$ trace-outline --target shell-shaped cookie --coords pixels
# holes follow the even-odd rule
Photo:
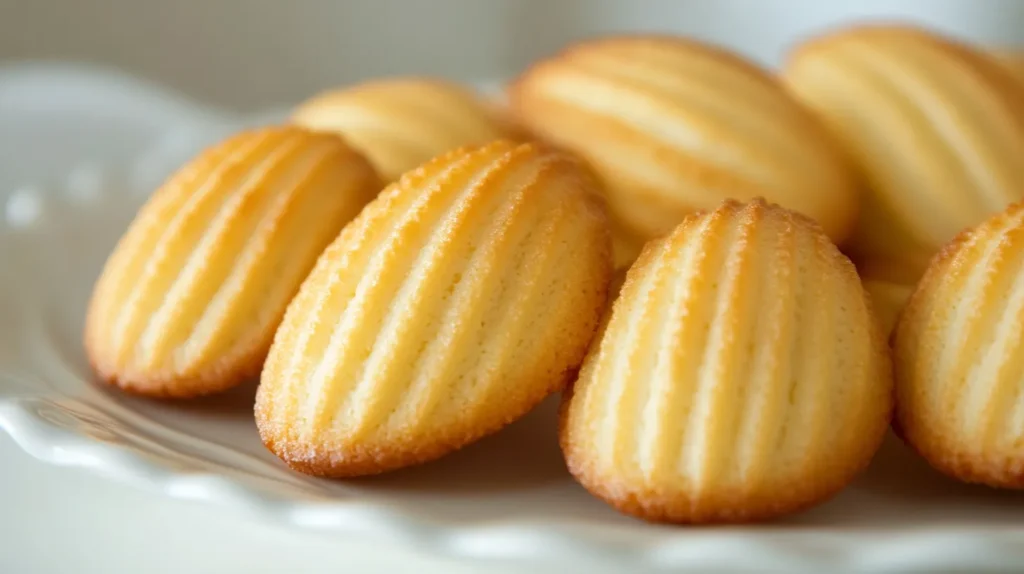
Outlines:
[[[744,205],[730,200],[711,212],[688,216],[669,236],[650,242],[631,269],[603,327],[582,365],[578,380],[565,392],[559,434],[569,470],[587,490],[623,512],[650,520],[693,523],[747,521],[774,517],[819,503],[844,487],[872,459],[888,427],[892,408],[892,379],[889,353],[853,266],[810,219],[757,199]]]
[[[99,377],[130,392],[153,396],[188,397],[218,392],[258,374],[284,310],[319,255],[382,186],[370,163],[334,135],[312,133],[301,128],[272,126],[241,132],[208,148],[170,177],[145,203],[109,257],[94,288],[86,320],[85,343],[90,361]]]
[[[902,438],[940,471],[964,481],[1008,488],[1024,488],[1024,205],[1018,203],[953,239],[934,259],[905,308],[893,336],[897,397],[896,425]]]
[[[1024,48],[1018,47],[1000,47],[989,50],[989,53],[996,61],[1000,63],[1020,82],[1024,83]]]
[[[585,168],[574,158],[533,145],[497,141],[483,146],[456,150],[434,159],[386,189],[327,249],[289,307],[266,364],[257,395],[256,417],[261,437],[268,448],[295,470],[315,475],[348,476],[377,473],[434,459],[495,431],[528,412],[545,397],[562,388],[582,360],[606,301],[611,272],[611,243],[604,207]]]
[[[901,312],[914,289],[914,285],[879,279],[864,278],[862,282],[864,289],[868,293],[883,333],[890,334],[895,326]]]
[[[795,101],[777,80],[748,60],[720,48],[678,38],[657,36],[625,36],[595,39],[577,44],[527,70],[509,88],[510,107],[522,123],[539,137],[588,159],[606,184],[611,215],[644,241],[665,234],[693,210],[711,208],[727,197],[746,201],[758,195],[816,219],[836,242],[844,239],[852,228],[857,211],[856,186],[850,166],[818,120]]]
[[[860,170],[867,188],[856,232],[846,248],[856,262],[875,259],[896,262],[915,270],[919,278],[933,253],[963,229],[977,224],[1024,195],[1024,96],[1024,84],[1015,81],[1009,73],[985,53],[934,32],[907,25],[866,25],[846,28],[806,42],[791,55],[782,76],[792,91],[828,125]]]
[[[438,79],[410,77],[397,77],[374,80],[318,94],[297,107],[292,114],[292,122],[315,129],[335,131],[368,157],[387,182],[397,180],[402,174],[443,153],[462,146],[482,144],[513,134],[512,125],[501,116],[497,107],[461,85]]]
[[[885,262],[877,259],[863,262],[857,268],[864,287],[870,298],[876,315],[887,339],[895,325],[902,310],[913,291],[920,276],[920,271],[897,262]]]

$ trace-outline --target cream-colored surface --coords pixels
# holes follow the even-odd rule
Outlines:
[[[306,473],[334,475],[370,474],[435,458],[497,430],[525,413],[562,386],[583,356],[605,301],[611,272],[610,241],[605,215],[588,174],[571,158],[530,145],[496,142],[485,146],[452,152],[405,176],[370,205],[325,252],[287,311],[264,370],[255,408],[263,442],[290,465]]]
[[[796,48],[783,74],[790,88],[825,120],[861,169],[866,185],[864,205],[855,237],[848,244],[857,261],[884,260],[915,271],[918,277],[938,248],[966,227],[974,225],[1024,195],[1024,90],[1024,86],[984,53],[948,37],[912,26],[850,26],[807,42]]]
[[[892,392],[889,356],[854,269],[821,231],[799,216],[759,201],[744,205],[729,201],[706,216],[690,216],[666,238],[651,243],[632,267],[600,339],[592,346],[573,391],[563,421],[561,439],[571,473],[589,490],[625,512],[656,520],[706,523],[771,517],[822,501],[846,485],[872,457],[888,427]]]
[[[685,39],[661,36],[636,36],[594,40],[572,46],[528,69],[510,89],[510,101],[524,124],[539,135],[588,159],[606,184],[611,211],[626,231],[646,240],[668,233],[688,212],[713,206],[726,197],[747,200],[760,195],[817,219],[835,241],[843,240],[851,229],[857,212],[853,173],[818,121],[797,104],[768,73],[736,54]]]
[[[7,436],[0,436],[0,459],[5,461],[4,473],[0,473],[0,497],[4,502],[4,521],[0,522],[0,572],[15,574],[113,574],[134,573],[157,574],[279,574],[283,573],[330,574],[349,572],[360,574],[503,574],[557,574],[563,571],[556,566],[515,567],[498,561],[477,562],[443,558],[390,543],[368,541],[362,537],[323,535],[250,518],[243,513],[225,511],[208,505],[172,500],[98,476],[43,463],[27,456]],[[145,523],[145,528],[131,527]]]
[[[275,127],[240,133],[208,149],[175,173],[146,203],[110,256],[95,287],[84,337],[91,361],[101,377],[128,390],[150,395],[191,396],[220,391],[258,373],[286,306],[321,251],[379,190],[379,179],[368,162],[333,135],[319,135],[296,127]]]
[[[1024,206],[1016,204],[949,244],[928,270],[909,302],[895,334],[894,345],[898,398],[898,422],[907,440],[938,469],[963,480],[1024,489]]]
[[[461,146],[483,144],[510,134],[510,127],[499,114],[497,107],[485,101],[468,87],[437,79],[405,77],[379,79],[318,94],[299,105],[292,115],[294,123],[311,128],[338,132],[353,146],[367,156],[387,181],[397,180],[402,174],[443,153]]]

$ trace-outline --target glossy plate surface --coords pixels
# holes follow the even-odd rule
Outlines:
[[[28,454],[52,464],[82,467],[173,498],[196,499],[264,519],[351,536],[368,536],[464,559],[502,559],[592,572],[613,571],[736,572],[777,568],[789,571],[1004,571],[1024,563],[1024,496],[957,485],[931,471],[891,439],[866,475],[832,502],[783,522],[749,527],[691,528],[648,525],[616,514],[572,482],[562,463],[554,432],[554,400],[500,434],[433,464],[370,479],[331,481],[308,478],[289,471],[259,443],[252,412],[255,382],[223,396],[193,402],[161,403],[129,398],[92,383],[80,342],[85,302],[105,257],[143,200],[163,178],[204,146],[239,128],[277,120],[280,110],[243,118],[200,105],[157,87],[106,70],[36,66],[0,68],[0,425]]]

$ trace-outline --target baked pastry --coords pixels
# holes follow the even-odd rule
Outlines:
[[[371,165],[336,136],[311,132],[297,127],[273,126],[245,131],[211,146],[171,176],[145,203],[109,257],[94,288],[88,310],[84,337],[88,358],[100,378],[127,391],[157,397],[193,397],[222,391],[258,374],[284,310],[323,249],[382,187]]]
[[[612,232],[613,246],[613,269],[625,271],[635,260],[641,251],[646,241],[643,237],[629,229],[625,224],[610,217],[610,228]]]
[[[502,428],[563,387],[582,360],[606,301],[611,272],[610,235],[603,207],[593,181],[574,158],[536,145],[499,141],[446,153],[408,174],[384,191],[327,249],[289,307],[262,374],[254,412],[263,443],[293,469],[313,475],[346,476],[374,474],[435,459]]]
[[[689,215],[667,236],[649,243],[630,271],[602,331],[591,347],[576,382],[565,392],[560,421],[560,441],[570,472],[588,491],[623,512],[648,520],[691,523],[740,522],[775,517],[817,504],[843,488],[872,459],[890,425],[893,397],[889,352],[853,266],[811,219],[757,199],[744,205],[728,199],[713,211]]]
[[[915,285],[875,278],[862,278],[862,285],[869,296],[883,333],[889,334],[895,326],[901,312],[914,289]]]
[[[893,336],[895,370],[897,386],[897,427],[900,436],[935,468],[962,481],[1006,488],[1024,489],[1024,295],[1024,205],[1018,203],[953,239],[934,259],[908,302]]]
[[[1010,72],[1019,81],[1024,82],[1024,48],[1014,47],[1000,47],[990,50],[990,54]]]
[[[595,39],[576,44],[528,69],[508,88],[510,107],[523,125],[544,140],[574,152],[589,161],[605,183],[611,214],[625,233],[640,240],[620,239],[626,264],[638,254],[643,242],[669,232],[688,212],[717,205],[724,198],[747,200],[759,195],[817,219],[835,241],[843,241],[851,229],[857,212],[856,184],[850,166],[817,120],[788,95],[777,80],[753,63],[717,47],[675,37],[639,35]]]
[[[976,224],[1024,195],[1024,161],[1024,84],[1015,81],[1007,71],[986,54],[957,40],[910,25],[862,25],[845,28],[805,42],[792,53],[782,75],[791,90],[823,119],[860,168],[867,188],[856,233],[844,248],[858,264],[880,260],[909,269],[919,278],[933,253],[963,229]]]
[[[338,132],[352,145],[366,155],[385,179],[389,182],[434,157],[457,147],[479,144],[516,134],[514,125],[501,114],[497,106],[458,84],[440,79],[409,77],[376,79],[345,88],[323,92],[302,103],[293,111],[292,122],[314,129]]]
[[[902,310],[913,291],[919,278],[919,273],[916,269],[897,264],[876,260],[865,262],[859,266],[858,270],[862,283],[872,302],[873,308],[886,337],[890,334]]]

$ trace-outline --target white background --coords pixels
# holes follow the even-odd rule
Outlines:
[[[776,64],[793,41],[823,28],[862,17],[908,17],[978,42],[1007,44],[1024,39],[1024,2],[1009,0],[848,0],[617,1],[607,0],[378,0],[355,2],[321,0],[0,0],[0,63],[25,60],[76,60],[117,67],[172,87],[204,101],[245,110],[301,100],[317,90],[381,74],[426,73],[461,79],[509,75],[571,40],[598,32],[636,30],[678,31],[731,46],[766,64]],[[7,437],[0,437],[0,567],[2,574],[129,572],[133,573],[394,572],[475,572],[481,569],[408,553],[404,550],[299,533],[194,504],[174,503],[80,471],[47,466],[24,455]],[[511,572],[489,567],[486,572]]]
[[[574,39],[607,31],[674,31],[729,45],[764,63],[776,63],[789,45],[806,34],[856,18],[911,18],[978,41],[1005,43],[1024,39],[1024,2],[1013,0],[429,0],[172,0],[0,0],[0,58],[75,59],[117,66],[215,103],[248,108],[295,101],[317,90],[380,74],[427,73],[461,79],[512,73]]]

